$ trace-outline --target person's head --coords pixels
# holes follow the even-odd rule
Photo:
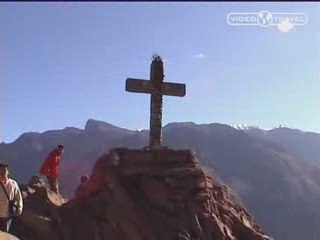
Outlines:
[[[83,175],[85,176],[81,176],[80,181],[82,183],[83,183],[89,180],[89,176],[87,175]]]
[[[40,187],[45,185],[44,181],[43,180],[40,176],[36,175],[33,175],[28,184],[29,186],[34,188],[36,187]]]
[[[9,173],[9,169],[8,164],[4,163],[0,163],[0,178],[3,179],[8,179]]]
[[[61,154],[64,152],[64,146],[61,144],[60,143],[57,147],[57,149],[60,155]]]

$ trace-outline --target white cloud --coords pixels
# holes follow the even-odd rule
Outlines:
[[[287,32],[291,31],[294,27],[294,26],[290,21],[288,18],[286,18],[282,20],[278,25],[278,27],[277,25],[279,31],[282,32]]]
[[[206,56],[204,54],[200,53],[198,54],[196,54],[192,57],[199,58],[204,58]]]

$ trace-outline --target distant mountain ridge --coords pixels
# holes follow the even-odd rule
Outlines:
[[[320,160],[316,157],[320,155],[320,134],[310,133],[284,128],[265,130],[250,127],[240,130],[225,124],[196,124],[192,122],[166,124],[163,129],[163,135],[164,145],[177,149],[186,148],[194,149],[205,166],[212,169],[215,175],[232,188],[245,205],[254,215],[266,231],[276,239],[283,240],[317,240],[315,220],[320,221],[317,210],[320,205]],[[30,176],[36,174],[43,160],[49,151],[59,143],[65,144],[66,148],[61,164],[61,189],[71,197],[81,175],[90,173],[91,166],[100,155],[115,147],[141,148],[148,144],[148,131],[134,131],[126,129],[101,121],[89,119],[84,129],[68,127],[60,130],[53,130],[42,133],[24,133],[15,141],[9,144],[0,143],[0,150],[1,158],[5,158],[10,162],[12,175],[20,182],[28,181]]]
[[[292,129],[283,127],[281,128],[276,128],[266,131],[260,129],[256,129],[252,128],[245,130],[248,134],[256,137],[263,138],[276,143],[282,146],[297,158],[307,163],[316,165],[320,164],[320,133],[306,132],[296,129]]]
[[[118,131],[123,130],[129,132],[147,132],[149,131],[144,129],[138,130],[132,130],[124,128],[99,120],[92,119],[88,119],[83,129],[79,128],[71,127],[65,127],[64,129],[54,130],[50,130],[42,132],[27,132],[20,135],[17,139],[12,142],[8,143],[4,142],[0,143],[1,144],[9,144],[19,140],[19,139],[27,137],[32,137],[44,134],[50,134],[61,131],[79,133],[83,131],[92,131],[96,130],[103,131],[112,131],[110,130]],[[263,135],[271,131],[275,132],[277,129],[281,129],[285,131],[292,132],[309,135],[320,136],[320,133],[317,133],[308,131],[304,131],[299,129],[293,129],[289,128],[282,124],[272,128],[262,128],[258,126],[241,123],[234,125],[230,125],[224,124],[236,129],[245,131],[252,135],[263,137]],[[167,124],[162,128],[170,128],[173,126],[177,126],[181,127],[182,126],[189,127],[197,125],[207,125],[205,124],[197,124],[193,122],[173,122]],[[214,124],[219,124],[218,122]]]

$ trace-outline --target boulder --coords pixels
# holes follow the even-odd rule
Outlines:
[[[20,188],[23,198],[24,204],[24,208],[23,212],[20,216],[14,217],[11,229],[11,232],[17,236],[22,240],[60,239],[55,234],[54,220],[56,210],[64,204],[67,203],[67,199],[56,193],[50,190],[46,185],[43,179],[38,176],[33,176],[30,181],[27,185],[21,185]]]

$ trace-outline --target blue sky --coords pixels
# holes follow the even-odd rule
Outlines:
[[[179,121],[192,121],[196,123],[206,123],[217,122],[231,125],[242,123],[269,128],[281,124],[307,131],[320,132],[320,103],[319,99],[320,81],[320,3],[314,3],[102,3],[36,3],[0,3],[0,107],[0,141],[12,142],[23,133],[32,131],[41,132],[53,129],[61,129],[69,126],[84,128],[86,121],[90,118],[104,121],[130,129],[144,129],[149,127],[149,96],[145,94],[136,94],[125,92],[125,79],[128,77],[148,79],[152,53],[159,53],[165,60],[165,81],[187,83],[187,94],[185,98],[165,97],[163,123]],[[226,19],[228,13],[238,11],[249,12],[262,10],[273,12],[305,12],[308,16],[308,24],[301,26],[295,26],[288,32],[282,32],[275,26],[265,28],[258,26],[229,26]]]

